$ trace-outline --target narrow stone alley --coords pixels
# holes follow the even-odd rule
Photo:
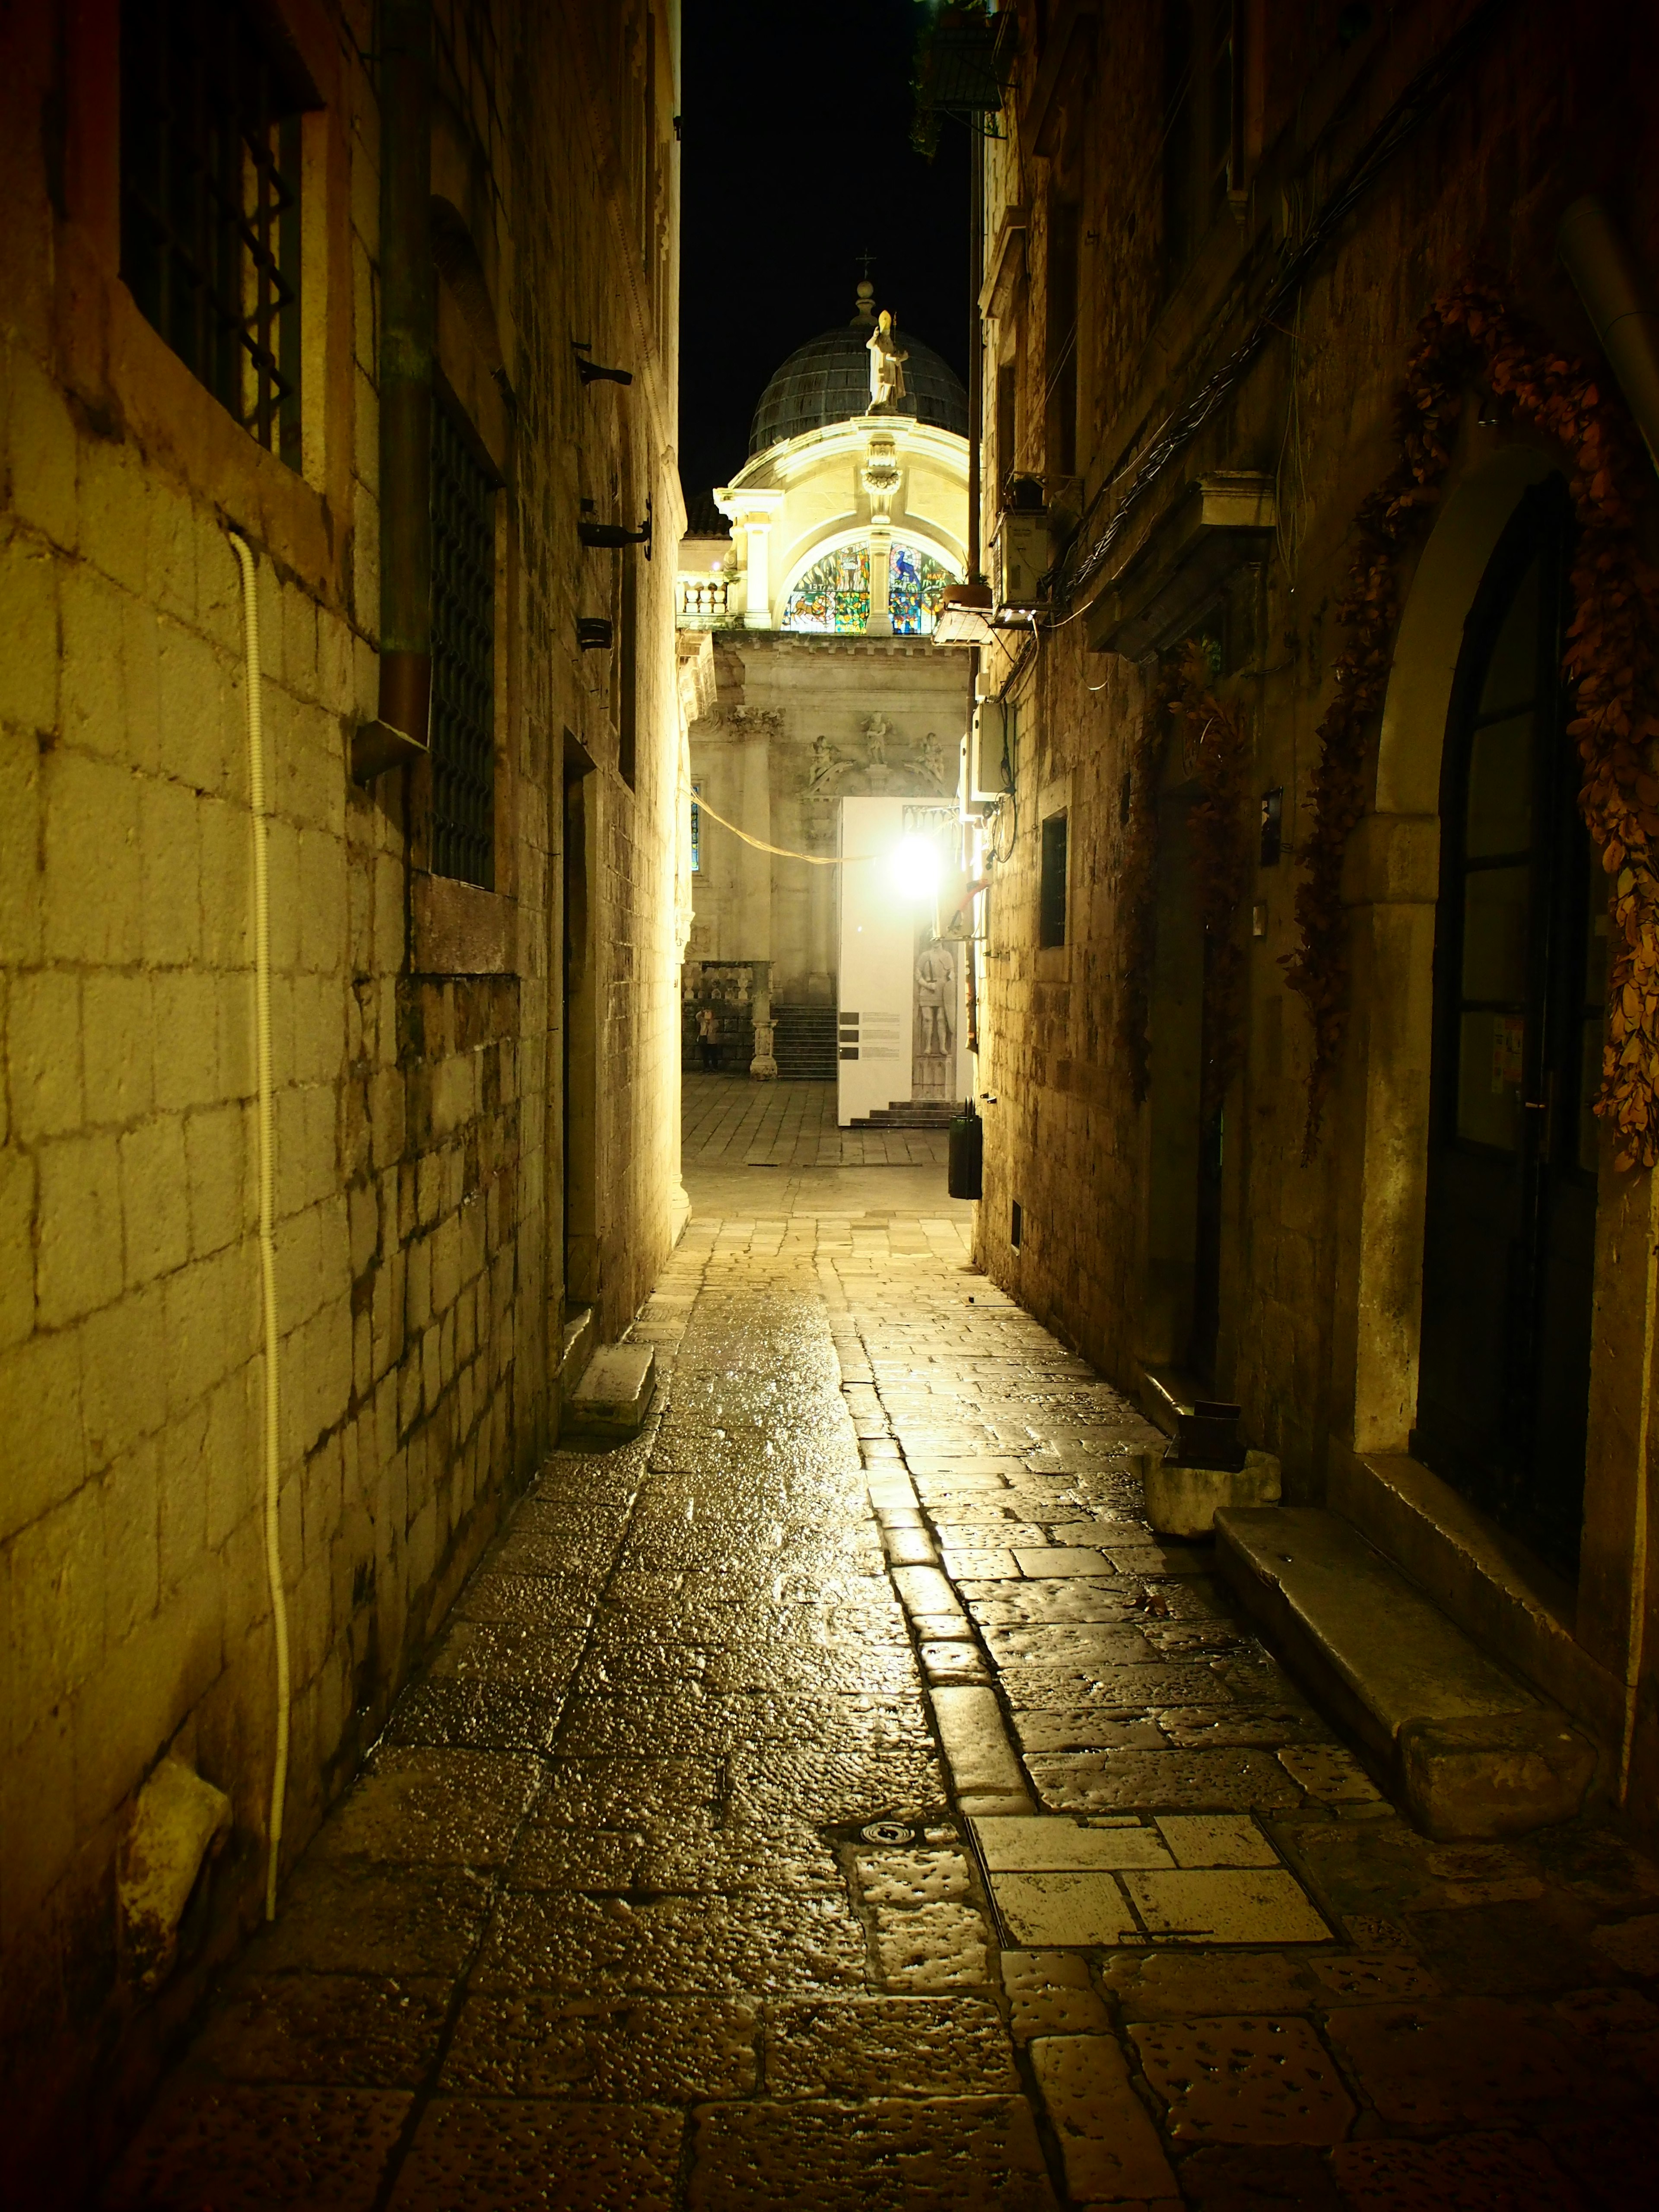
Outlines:
[[[1409,1828],[1237,1620],[1201,1547],[1160,1547],[1140,1519],[1135,1455],[1151,1433],[1123,1401],[970,1267],[971,1208],[942,1199],[939,1167],[767,1173],[734,1140],[687,1147],[694,1218],[634,1332],[656,1346],[661,1384],[646,1432],[625,1447],[556,1452],[475,1574],[383,1741],[288,1885],[278,1916],[230,1975],[106,2195],[107,2207],[759,2207],[1031,2208],[1101,2203],[1626,2207],[1639,2200],[1659,2059],[1659,1875],[1608,1829],[1578,1823],[1512,1845],[1435,1847]]]

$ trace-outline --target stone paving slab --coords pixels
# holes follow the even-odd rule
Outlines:
[[[1434,1845],[1401,1818],[1365,1765],[1291,1686],[1215,1577],[1211,1547],[1158,1542],[1144,1521],[1133,1453],[1151,1435],[1133,1407],[971,1269],[971,1210],[941,1203],[934,1166],[750,1169],[687,1156],[693,1218],[637,1328],[659,1350],[659,1400],[637,1441],[554,1453],[457,1599],[375,1751],[284,1883],[278,1917],[234,1966],[105,2192],[109,2209],[281,2204],[434,2212],[535,2206],[1038,2212],[1084,2205],[1620,2208],[1646,2200],[1659,2055],[1659,1872],[1609,1826],[1588,1820],[1497,1847]],[[745,1087],[702,1127],[711,1156],[763,1135]]]

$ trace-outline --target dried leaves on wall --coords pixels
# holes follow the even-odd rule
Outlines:
[[[1285,961],[1291,985],[1306,1001],[1314,1030],[1304,1157],[1313,1153],[1346,1024],[1349,953],[1340,888],[1346,842],[1364,811],[1367,744],[1382,702],[1399,609],[1395,561],[1439,495],[1465,383],[1477,377],[1522,421],[1559,441],[1569,456],[1578,534],[1571,580],[1573,610],[1563,665],[1577,690],[1571,730],[1584,766],[1580,805],[1613,885],[1607,1026],[1597,1114],[1613,1127],[1619,1169],[1659,1164],[1659,782],[1653,747],[1659,732],[1659,674],[1655,646],[1659,584],[1639,551],[1633,506],[1638,461],[1627,417],[1585,365],[1557,354],[1516,322],[1492,286],[1468,280],[1439,296],[1422,320],[1399,403],[1400,456],[1388,479],[1363,504],[1355,520],[1358,545],[1339,615],[1350,640],[1335,664],[1336,693],[1319,727],[1319,757],[1310,784],[1311,830],[1300,846],[1304,878],[1297,893],[1297,949]]]
[[[1164,659],[1151,687],[1133,738],[1124,798],[1124,860],[1120,902],[1121,957],[1118,1012],[1119,1040],[1128,1062],[1137,1104],[1147,1096],[1150,1079],[1149,1038],[1151,979],[1156,951],[1158,793],[1166,741],[1172,733],[1182,749],[1181,777],[1199,786],[1188,812],[1195,884],[1204,943],[1201,1116],[1206,1120],[1221,1103],[1242,1055],[1243,958],[1237,919],[1249,872],[1243,809],[1248,746],[1237,714],[1214,696],[1210,658],[1201,641],[1190,641]]]

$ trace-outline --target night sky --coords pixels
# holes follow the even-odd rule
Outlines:
[[[832,8],[800,0],[684,0],[681,472],[689,505],[732,477],[746,459],[750,418],[766,380],[794,347],[854,313],[861,253],[868,250],[878,303],[964,374],[968,312],[968,137],[961,124],[945,121],[937,156],[930,165],[910,146],[912,50],[921,11],[915,0],[836,0]]]

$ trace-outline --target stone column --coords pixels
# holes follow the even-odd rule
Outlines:
[[[866,635],[890,638],[894,635],[890,614],[890,590],[891,532],[884,527],[872,526],[870,534],[868,550],[870,576],[870,606],[866,629]]]
[[[754,1036],[754,1054],[749,1071],[752,1080],[776,1080],[778,1073],[774,1050],[775,1024],[771,1018],[769,988],[770,961],[753,963],[754,981],[752,1002]]]
[[[769,553],[770,519],[752,514],[746,522],[746,561],[747,585],[744,625],[763,629],[772,627],[769,580]]]

